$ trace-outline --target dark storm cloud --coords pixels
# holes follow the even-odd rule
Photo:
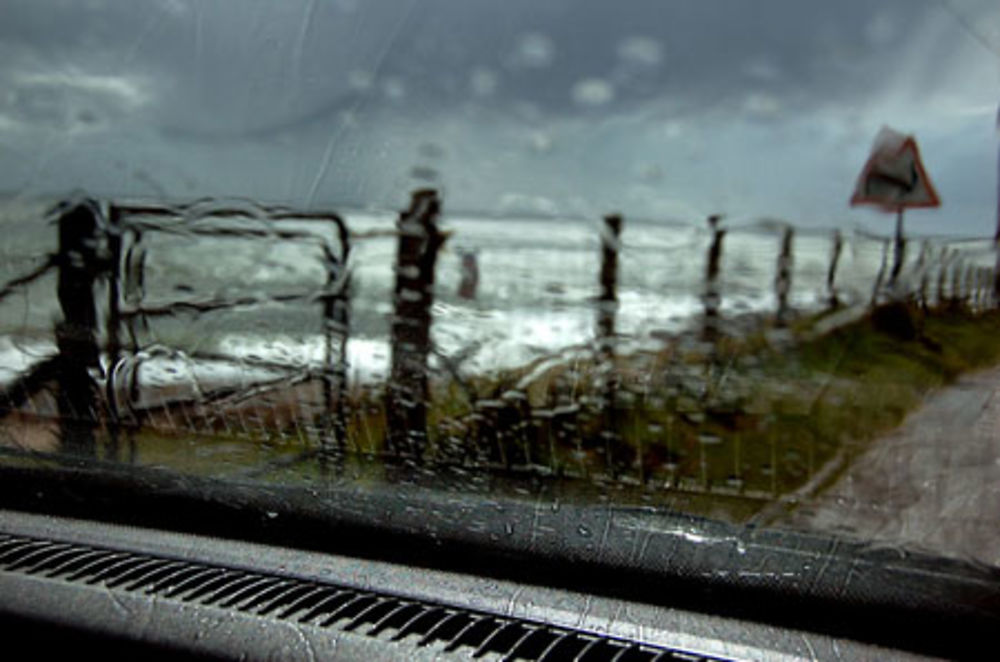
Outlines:
[[[468,101],[480,73],[500,106],[527,106],[542,114],[600,112],[613,99],[615,109],[654,99],[667,99],[678,112],[739,104],[750,91],[802,105],[865,94],[882,83],[899,43],[925,11],[907,0],[873,3],[861,0],[826,3],[777,0],[758,2],[636,1],[618,4],[601,0],[448,0],[345,2],[283,2],[26,2],[8,3],[0,39],[14,64],[93,67],[146,76],[160,92],[155,107],[161,123],[179,133],[233,135],[278,131],[331,117],[353,107],[392,108],[394,96],[405,95],[408,112],[434,112]],[[842,74],[859,61],[869,65],[847,77]],[[602,99],[602,89],[610,91],[612,99]]]
[[[0,25],[0,170],[8,189],[31,191],[80,186],[106,194],[237,194],[303,203],[397,204],[402,192],[433,174],[454,207],[584,213],[621,205],[640,214],[688,216],[723,207],[801,215],[806,209],[829,221],[841,214],[851,181],[872,137],[883,121],[921,134],[953,204],[975,198],[977,210],[992,196],[983,164],[994,160],[979,126],[999,84],[995,56],[969,35],[969,26],[995,25],[999,13],[990,1],[949,1],[963,13],[959,22],[938,1],[668,0],[392,0],[68,1],[6,0]]]

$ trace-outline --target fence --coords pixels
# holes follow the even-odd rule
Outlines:
[[[620,480],[648,481],[652,465],[667,469],[671,486],[685,489],[744,489],[741,456],[764,453],[776,484],[782,452],[795,442],[772,435],[763,447],[741,448],[739,442],[724,455],[732,470],[717,471],[718,440],[705,415],[734,429],[765,427],[773,412],[716,401],[704,390],[711,379],[689,366],[672,364],[662,369],[671,385],[670,401],[650,403],[662,416],[639,415],[635,403],[650,396],[650,371],[636,375],[623,368],[619,319],[623,238],[628,236],[622,215],[607,215],[600,224],[592,358],[572,364],[559,355],[495,378],[461,375],[462,356],[446,355],[433,345],[432,329],[438,255],[448,236],[439,229],[440,201],[433,190],[417,191],[393,231],[397,245],[391,318],[391,367],[384,390],[348,388],[348,343],[352,340],[352,242],[355,241],[338,213],[303,212],[251,203],[202,202],[179,206],[100,204],[90,199],[64,203],[56,211],[59,238],[58,252],[28,274],[11,280],[0,290],[0,301],[52,271],[58,274],[57,297],[62,319],[55,326],[56,355],[37,362],[0,391],[0,415],[29,411],[41,416],[38,402],[45,394],[52,400],[62,451],[83,457],[121,458],[123,438],[135,460],[136,436],[151,428],[176,434],[244,437],[253,441],[283,435],[325,458],[356,450],[384,457],[561,475],[603,475]],[[847,311],[856,317],[871,306],[906,301],[925,309],[948,307],[981,312],[997,305],[998,283],[992,244],[925,241],[908,261],[906,244],[856,232],[851,239],[881,246],[881,265],[872,283],[868,302],[846,301],[838,283],[845,238],[839,230],[829,236],[829,262],[822,268],[823,291],[815,293],[833,311]],[[319,366],[307,360],[286,360],[173,346],[152,330],[187,316],[204,318],[261,305],[313,306],[322,321],[323,355]],[[156,262],[157,251],[195,250],[201,240],[211,238],[216,251],[226,242],[319,251],[323,271],[309,274],[320,279],[299,291],[201,292],[204,277],[185,278],[168,274],[169,258]],[[732,331],[724,314],[727,242],[738,229],[721,227],[720,217],[709,217],[699,336],[710,348]],[[774,247],[773,308],[769,324],[779,330],[793,323],[797,236],[791,225],[768,228],[762,236]],[[143,369],[160,362],[188,365],[194,386],[150,388]],[[240,366],[250,377],[202,384],[196,375],[208,368]],[[676,443],[680,429],[697,431],[697,457],[682,454]],[[805,474],[816,472],[817,449],[808,445],[793,453]],[[637,448],[623,445],[620,432],[625,425],[644,425]],[[431,363],[438,362],[448,379],[429,380]],[[809,411],[781,412],[806,427]],[[247,274],[224,274],[220,281],[253,281]],[[445,404],[432,411],[434,400],[461,399],[461,407]],[[540,391],[531,380],[544,372],[549,385]],[[358,428],[369,430],[369,443],[360,443]],[[153,280],[170,281],[152,296]],[[466,299],[476,294],[462,279]],[[463,253],[463,269],[470,270],[468,253]],[[836,324],[853,317],[831,316]],[[591,379],[595,389],[579,388]],[[642,438],[658,440],[644,448]]]
[[[347,261],[351,250],[346,226],[337,214],[302,212],[243,203],[235,206],[206,202],[185,206],[132,206],[83,200],[60,205],[56,210],[59,229],[59,251],[34,272],[7,284],[3,296],[36,280],[53,268],[59,272],[58,297],[63,319],[55,328],[58,353],[27,371],[5,388],[3,412],[9,413],[46,390],[54,393],[63,451],[91,457],[98,452],[93,433],[99,426],[106,432],[108,457],[118,457],[118,440],[124,428],[130,435],[150,421],[167,422],[179,431],[198,433],[221,424],[232,431],[224,416],[226,406],[300,383],[318,380],[322,386],[322,416],[315,428],[323,449],[342,444],[344,437],[345,352],[349,321]],[[140,345],[142,331],[152,320],[172,318],[187,313],[203,315],[250,306],[260,302],[261,295],[195,296],[149,303],[144,296],[150,237],[156,234],[185,237],[311,243],[320,249],[326,272],[325,284],[302,292],[284,292],[267,296],[268,303],[309,302],[321,309],[326,349],[325,361],[318,373],[251,357],[232,357],[204,351],[185,351],[155,343]],[[272,379],[239,386],[227,384],[208,390],[196,388],[194,394],[167,394],[158,401],[140,401],[140,372],[146,362],[164,357],[176,357],[192,366],[201,362],[246,364],[269,371]],[[103,319],[98,319],[97,293],[103,288],[106,293]],[[302,227],[311,224],[330,226],[325,235]],[[250,429],[239,409],[240,426],[246,433],[262,432]],[[103,383],[103,393],[97,393],[96,383]]]

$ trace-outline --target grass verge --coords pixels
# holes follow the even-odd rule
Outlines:
[[[499,477],[498,489],[522,489],[526,479],[555,486],[561,498],[587,500],[598,498],[595,486],[616,501],[649,503],[701,515],[743,522],[772,500],[800,488],[840,451],[850,459],[903,420],[930,392],[955,380],[961,373],[1000,362],[1000,312],[973,313],[958,307],[927,311],[890,305],[825,333],[826,314],[802,319],[788,329],[767,328],[707,345],[688,335],[676,338],[661,349],[600,361],[587,354],[466,379],[443,379],[433,384],[424,463]],[[325,475],[309,450],[317,445],[316,425],[231,435],[217,429],[171,433],[151,426],[137,431],[122,446],[119,457],[189,473],[220,476],[253,474],[269,481],[319,480]],[[354,456],[347,464],[358,480],[379,482],[395,460],[385,457],[385,405],[378,387],[355,390],[351,395],[346,447]]]

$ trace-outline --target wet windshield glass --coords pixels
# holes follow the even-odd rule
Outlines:
[[[352,486],[375,492],[404,484],[485,500],[640,506],[734,523],[819,532],[997,565],[1000,549],[993,518],[1000,467],[1000,346],[997,267],[997,106],[1000,77],[1000,10],[987,0],[799,2],[398,1],[162,2],[5,2],[0,30],[0,461],[9,466],[144,467],[242,485],[309,487]],[[596,535],[581,523],[572,536]]]

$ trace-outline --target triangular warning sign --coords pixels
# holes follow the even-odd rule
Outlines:
[[[905,208],[924,208],[940,206],[940,199],[925,170],[915,139],[884,127],[876,138],[871,154],[860,175],[850,202],[851,206],[867,204],[875,205],[887,210],[899,210]]]

